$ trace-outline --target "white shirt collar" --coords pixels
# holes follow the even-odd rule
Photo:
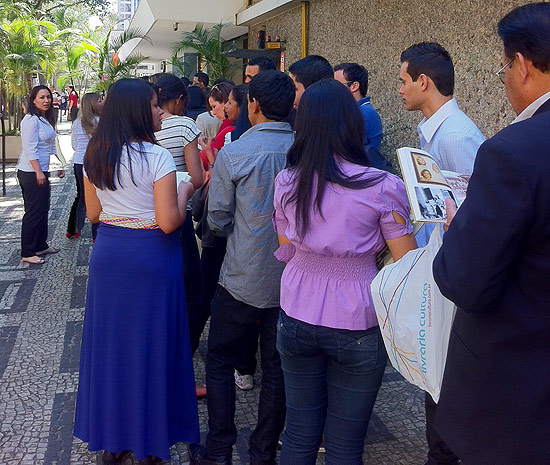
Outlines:
[[[430,142],[440,125],[452,114],[459,110],[456,100],[453,98],[444,104],[429,118],[424,117],[418,126],[418,131],[421,132],[427,143]]]
[[[523,110],[516,118],[512,123],[512,124],[526,120],[533,116],[536,111],[547,101],[550,99],[550,92],[547,92],[534,101]]]

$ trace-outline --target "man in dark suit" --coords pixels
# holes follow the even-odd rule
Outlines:
[[[452,221],[433,266],[435,278],[443,294],[457,304],[458,308],[451,335],[441,395],[436,414],[435,427],[454,452],[468,465],[541,465],[550,463],[550,3],[537,3],[514,9],[499,22],[498,33],[504,45],[501,70],[497,73],[505,85],[507,96],[518,117],[512,124],[484,143],[479,149],[466,200]],[[454,213],[448,208],[450,219]]]

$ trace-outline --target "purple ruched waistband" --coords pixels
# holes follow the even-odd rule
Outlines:
[[[300,270],[304,272],[320,274],[328,277],[347,280],[367,281],[370,282],[378,272],[375,261],[374,256],[359,256],[351,257],[329,256],[303,251],[297,249],[295,254],[287,265]]]

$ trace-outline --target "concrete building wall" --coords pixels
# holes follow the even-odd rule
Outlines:
[[[382,150],[386,156],[394,157],[395,148],[406,145],[419,146],[416,126],[423,116],[418,112],[406,112],[398,94],[399,83],[400,53],[409,46],[420,41],[435,41],[441,43],[451,54],[455,67],[455,96],[460,106],[478,126],[486,137],[490,137],[512,121],[515,116],[506,98],[503,85],[495,75],[501,64],[501,47],[496,31],[498,20],[513,8],[527,2],[518,0],[410,0],[406,2],[395,0],[311,0],[309,14],[309,54],[324,55],[333,65],[348,61],[362,63],[369,71],[369,92],[373,105],[381,115],[385,135]],[[296,8],[265,22],[266,35],[279,35],[286,40],[286,69],[301,56],[301,8]],[[250,27],[250,43],[255,45],[256,32],[262,24]]]

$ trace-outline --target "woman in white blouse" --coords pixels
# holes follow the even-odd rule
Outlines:
[[[87,93],[82,97],[79,115],[78,119],[73,123],[71,135],[72,146],[75,151],[73,158],[74,170],[77,192],[76,196],[71,209],[67,228],[66,237],[70,239],[75,239],[80,237],[82,228],[84,224],[86,211],[84,197],[83,174],[83,164],[84,156],[89,140],[94,134],[98,124],[100,115],[103,105],[103,98],[97,93]]]
[[[197,443],[200,439],[194,377],[184,292],[182,256],[178,230],[186,218],[188,201],[194,190],[192,183],[181,182],[177,192],[175,161],[169,151],[157,145],[154,132],[160,130],[163,111],[158,105],[158,96],[151,86],[141,79],[121,79],[110,87],[96,132],[89,142],[84,159],[84,181],[87,215],[92,223],[100,223],[90,259],[74,435],[88,443],[91,451],[102,451],[103,464],[132,462],[132,455],[143,465],[155,465],[170,459],[170,447],[177,442]]]
[[[17,167],[17,176],[22,190],[25,213],[22,221],[21,244],[21,255],[23,261],[32,264],[43,264],[45,255],[58,252],[60,250],[47,245],[48,225],[48,215],[50,203],[49,164],[51,154],[56,155],[55,136],[55,116],[52,104],[53,98],[50,90],[46,86],[40,85],[34,87],[29,95],[27,113],[21,123],[21,130],[22,148]],[[59,169],[58,175],[61,179],[64,175],[64,171]]]

